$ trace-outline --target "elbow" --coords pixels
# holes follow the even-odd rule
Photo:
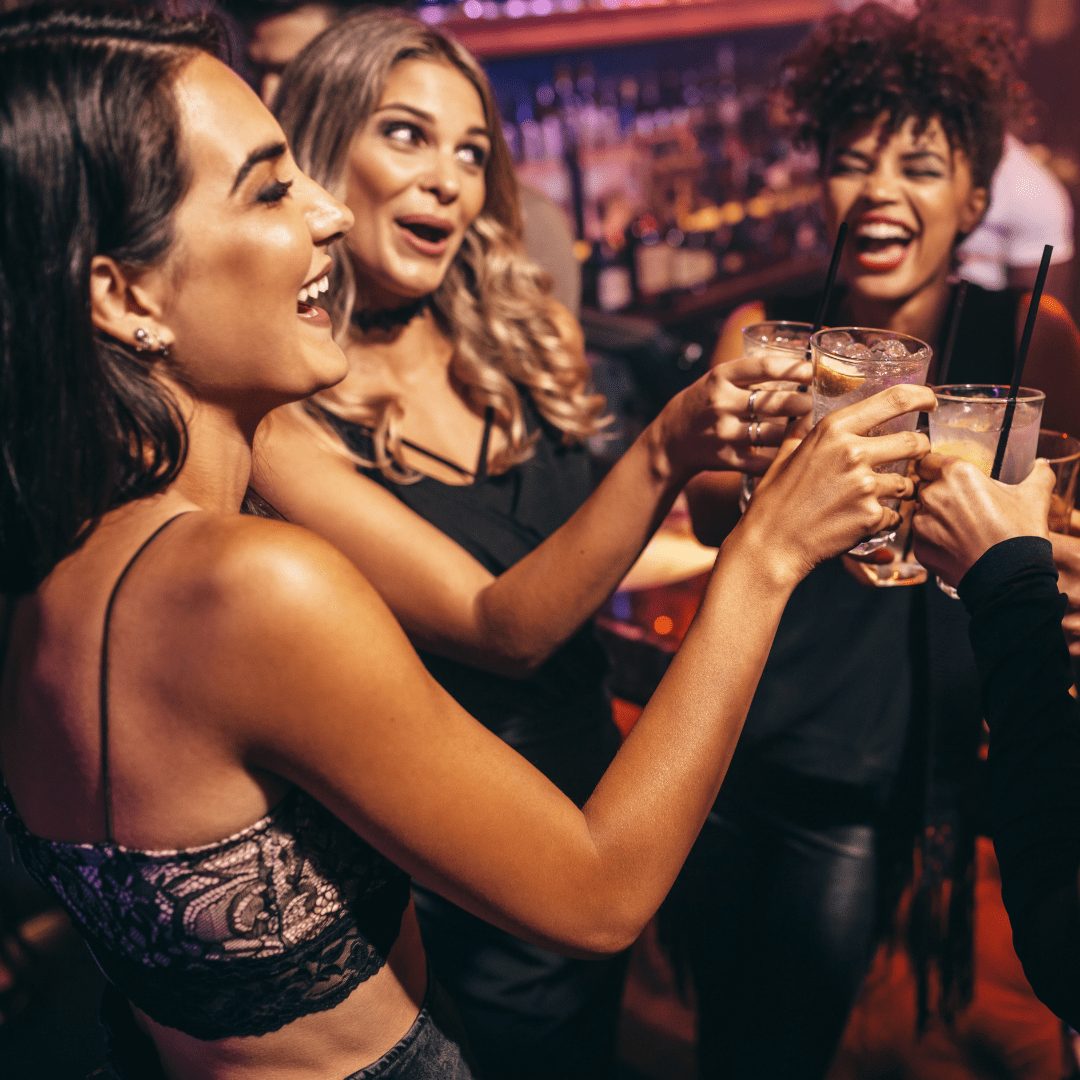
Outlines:
[[[599,906],[589,905],[590,910],[581,912],[577,920],[572,942],[566,942],[573,947],[575,954],[583,958],[602,959],[624,952],[634,944],[655,912],[652,908],[643,906],[640,897],[631,892],[625,896],[624,902],[614,901]]]
[[[547,662],[555,648],[547,641],[517,639],[504,629],[498,630],[493,628],[482,636],[486,644],[478,665],[495,674],[514,679],[524,680],[530,678]]]
[[[580,929],[570,939],[559,943],[558,950],[580,959],[601,960],[609,958],[625,951],[633,945],[644,928],[644,923],[617,925],[608,923]]]

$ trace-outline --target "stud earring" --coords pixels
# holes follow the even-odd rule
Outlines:
[[[169,355],[169,348],[160,342],[156,336],[151,334],[145,329],[139,326],[134,333],[136,351],[141,352],[148,351],[156,353],[166,359]]]

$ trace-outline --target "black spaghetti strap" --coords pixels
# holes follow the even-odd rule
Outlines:
[[[477,475],[460,465],[418,444],[404,438],[400,440],[402,445],[435,461],[449,468],[463,476],[475,479]],[[373,434],[375,429],[368,425],[342,418],[320,406],[323,412],[333,424],[356,428],[362,431],[369,437]],[[485,463],[482,476],[486,476],[486,453],[487,441],[490,435],[490,422],[488,418],[488,412],[493,417],[493,410],[489,406],[485,413],[485,431],[483,437],[481,460]]]
[[[408,440],[402,439],[401,444],[453,470],[463,476],[470,477],[475,476],[472,472],[450,460],[438,454]]]
[[[475,476],[476,481],[485,479],[488,474],[488,458],[490,439],[493,424],[494,414],[494,407],[488,404],[485,408],[483,434]]]
[[[184,511],[163,522],[140,546],[122,570],[111,591],[105,611],[101,656],[99,691],[101,776],[102,780],[106,842],[113,843],[112,822],[111,787],[108,747],[108,653],[110,621],[114,604],[121,586],[132,567],[144,551],[160,533],[179,518],[193,511]]]

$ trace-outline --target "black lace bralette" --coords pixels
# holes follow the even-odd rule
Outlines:
[[[56,895],[82,933],[103,972],[122,993],[155,1021],[204,1040],[267,1033],[307,1014],[333,1008],[384,966],[409,900],[409,877],[301,789],[292,789],[263,819],[230,837],[201,847],[166,851],[141,851],[127,848],[111,840],[111,808],[106,841],[82,844],[46,840],[29,832],[19,816],[6,786],[0,777],[0,815],[30,876]],[[115,588],[106,615],[106,636]]]

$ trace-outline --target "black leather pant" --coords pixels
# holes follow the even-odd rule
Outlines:
[[[873,827],[865,824],[816,825],[812,828],[778,815],[759,813],[742,803],[730,802],[710,816],[665,906],[665,920],[677,933],[695,985],[699,1011],[699,1075],[702,1080],[820,1080],[828,1070],[871,953],[874,926],[875,868]]]
[[[419,923],[430,966],[458,1011],[483,1080],[605,1080],[613,1067],[626,954],[603,960],[572,959],[524,941],[473,916],[414,882],[413,891]]]

